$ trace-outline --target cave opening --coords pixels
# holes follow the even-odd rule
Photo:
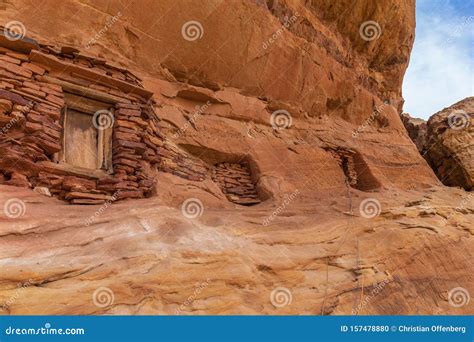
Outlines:
[[[363,191],[370,191],[380,187],[380,183],[373,174],[361,154],[355,151],[343,148],[338,148],[334,149],[327,149],[337,161],[344,175],[345,180],[348,186],[355,189]]]

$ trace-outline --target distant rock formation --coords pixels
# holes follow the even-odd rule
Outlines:
[[[461,101],[432,115],[428,121],[418,118],[413,118],[407,113],[401,114],[402,121],[410,137],[442,183],[448,186],[456,186],[461,187],[468,191],[473,189],[474,179],[474,127],[473,123],[474,109],[474,97],[469,97]]]
[[[425,120],[418,118],[411,117],[409,113],[402,113],[401,116],[402,121],[405,126],[410,137],[413,141],[421,154],[426,144],[427,125]]]
[[[427,139],[423,154],[425,158],[431,166],[443,184],[450,186],[460,186],[467,190],[473,190],[474,182],[474,97],[469,97],[431,116],[427,124]]]

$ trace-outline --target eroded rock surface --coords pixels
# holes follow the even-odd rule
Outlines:
[[[33,37],[61,46],[72,45],[129,67],[142,77],[145,89],[153,92],[164,142],[160,149],[160,170],[156,176],[156,195],[150,199],[128,200],[108,206],[73,206],[22,188],[0,185],[0,206],[15,203],[19,210],[0,216],[0,300],[6,313],[156,314],[160,313],[233,314],[344,314],[473,313],[472,303],[458,308],[449,304],[449,291],[459,286],[474,294],[472,271],[472,199],[463,190],[443,188],[408,136],[398,114],[402,108],[401,85],[413,41],[415,1],[317,1],[306,4],[301,1],[206,1],[195,7],[186,1],[150,1],[143,5],[66,0],[59,15],[56,1],[46,0],[40,5],[21,0],[5,4],[0,13],[1,23],[20,19]],[[246,166],[246,191],[253,184],[259,204],[249,207],[233,203],[213,177],[222,164]],[[197,39],[182,32],[187,22],[198,21],[202,28]],[[287,303],[275,302],[275,290],[283,288]],[[382,294],[371,296],[375,286],[383,286]],[[98,302],[97,292],[107,294],[105,303]],[[372,35],[362,28],[372,21]],[[255,200],[254,189],[242,193]],[[15,186],[26,182],[18,176]]]
[[[427,140],[423,154],[439,178],[445,185],[462,187],[467,190],[473,190],[474,184],[474,96],[463,100],[431,116],[428,122]]]
[[[472,294],[474,290],[474,278],[472,273],[474,208],[472,199],[463,190],[434,188],[429,191],[385,192],[371,194],[375,211],[363,210],[363,201],[371,197],[351,192],[335,201],[306,202],[296,195],[285,205],[283,201],[274,206],[243,207],[236,205],[214,210],[212,197],[204,192],[173,185],[169,191],[191,193],[203,202],[199,216],[168,205],[166,198],[131,200],[116,203],[96,216],[97,207],[72,205],[16,187],[0,186],[0,204],[11,198],[21,198],[25,204],[22,216],[16,218],[0,217],[0,259],[1,265],[0,302],[3,306],[2,314],[412,314],[473,314],[473,302],[457,308],[450,304],[448,294],[453,288],[461,287]],[[279,301],[275,297],[275,291],[280,291]],[[374,294],[376,286],[382,289]]]
[[[411,117],[409,113],[402,113],[401,116],[402,121],[411,139],[412,139],[420,153],[423,153],[426,145],[427,139],[427,124],[425,120],[418,118]]]

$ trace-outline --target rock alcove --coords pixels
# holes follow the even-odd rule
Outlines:
[[[261,203],[254,181],[252,180],[252,176],[250,168],[247,162],[239,163],[232,163],[225,162],[216,164],[212,172],[212,178],[215,183],[218,184],[222,191],[226,196],[228,200],[236,204],[249,206]]]
[[[328,150],[336,160],[341,168],[348,185],[352,188],[363,191],[369,191],[374,190],[380,187],[380,183],[373,174],[369,167],[360,154],[356,151],[338,147],[335,149],[328,149]]]

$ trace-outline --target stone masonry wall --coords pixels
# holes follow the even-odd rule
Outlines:
[[[255,185],[252,180],[250,171],[247,165],[232,163],[218,163],[214,169],[212,178],[220,187],[228,199],[228,200],[237,204],[246,205],[252,205],[260,203]]]
[[[160,146],[164,146],[159,131],[159,120],[154,112],[151,95],[147,98],[133,91],[141,87],[140,79],[125,69],[110,64],[101,59],[79,53],[77,49],[38,45],[29,52],[14,51],[9,43],[9,48],[0,46],[0,183],[12,185],[39,188],[42,192],[49,193],[76,204],[94,204],[126,198],[139,198],[151,195],[155,186],[154,175],[160,162]],[[116,100],[113,121],[112,156],[113,174],[99,175],[78,172],[57,164],[57,153],[61,151],[61,143],[62,127],[60,121],[64,104],[64,84],[71,88],[78,96],[101,96],[108,99]],[[55,64],[57,60],[65,68],[58,71]],[[123,86],[124,82],[130,84],[131,91],[127,92]],[[120,80],[119,86],[112,80]]]
[[[110,63],[99,57],[85,54],[72,47],[59,47],[40,44],[30,39],[13,42],[0,38],[0,184],[29,187],[48,195],[54,195],[73,204],[96,204],[128,198],[139,198],[152,196],[156,185],[155,176],[158,171],[169,173],[191,181],[203,181],[209,175],[209,167],[199,159],[191,156],[160,134],[160,120],[154,110],[153,93],[144,90],[141,79],[126,69]],[[112,159],[113,173],[79,170],[58,162],[58,154],[62,148],[61,142],[63,131],[61,120],[66,102],[64,92],[71,93],[82,98],[90,98],[106,102],[116,109],[109,124],[113,125],[112,146]]]

